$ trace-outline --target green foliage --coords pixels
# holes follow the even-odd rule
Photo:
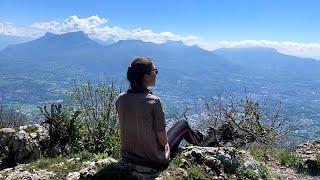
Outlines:
[[[320,169],[320,154],[317,154],[316,157],[316,168],[319,169]]]
[[[261,177],[264,179],[270,179],[270,173],[268,169],[265,165],[261,164],[260,165]]]
[[[99,157],[103,154],[116,158],[120,158],[120,132],[117,120],[117,113],[115,107],[115,103],[118,93],[116,89],[113,85],[107,86],[101,83],[95,87],[88,82],[80,85],[75,85],[74,89],[68,94],[72,102],[68,105],[63,107],[61,104],[51,104],[50,109],[47,106],[39,107],[41,112],[45,118],[44,124],[48,124],[50,137],[51,143],[50,141],[51,146],[55,146],[58,142],[61,146],[61,150],[63,154],[78,153],[85,150],[93,154],[97,154]],[[70,150],[70,145],[71,147],[71,153]]]
[[[3,105],[1,101],[0,102],[0,128],[9,128],[18,127],[25,124],[27,122],[27,118],[26,115],[19,112],[15,109],[11,107],[8,108]]]
[[[38,127],[36,126],[31,125],[27,126],[27,128],[25,130],[26,133],[32,133],[37,131],[38,129]]]
[[[271,157],[275,156],[275,154],[280,150],[267,146],[259,146],[251,144],[251,145],[248,146],[246,150],[249,152],[256,161],[264,161]]]
[[[206,173],[207,174],[203,169],[204,168],[199,167],[195,166],[197,167],[191,167],[188,172],[188,179],[208,179],[208,177],[206,177]]]
[[[102,152],[98,152],[97,154],[94,154],[94,158],[95,160],[99,160],[104,159],[108,157],[108,154],[104,152],[100,153]]]
[[[110,87],[102,83],[95,87],[90,84],[90,82],[80,85],[75,85],[73,91],[69,93],[69,95],[72,101],[72,107],[74,107],[81,112],[81,120],[83,124],[84,130],[84,148],[88,150],[93,153],[99,153],[103,152],[110,156],[117,158],[120,156],[120,132],[117,119],[118,119],[116,110],[115,106],[115,102],[118,95],[117,90],[112,83]]]
[[[258,180],[259,178],[259,174],[256,173],[253,169],[249,168],[244,168],[241,172],[239,178],[241,180]]]
[[[34,172],[41,169],[51,169],[49,170],[53,172],[57,175],[55,177],[58,179],[65,179],[65,178],[70,172],[79,171],[84,161],[82,159],[78,160],[76,160],[74,159],[73,161],[67,160],[71,158],[72,157],[68,157],[58,156],[60,157],[50,158],[42,158],[32,162],[26,165],[26,169],[32,172]]]
[[[256,161],[262,161],[264,154],[265,156],[265,151],[264,149],[256,148],[255,148],[251,146],[249,146],[248,150],[252,156]]]
[[[176,156],[175,158],[170,161],[170,164],[174,167],[179,167],[181,165],[182,161],[180,156]]]
[[[94,159],[95,159],[95,155],[92,153],[86,150],[82,150],[84,151],[81,151],[73,156],[80,158],[82,162],[83,161],[88,161]]]
[[[79,144],[79,140],[81,137],[81,133],[82,129],[83,129],[79,123],[78,119],[77,119],[80,114],[80,111],[77,111],[73,112],[69,107],[63,108],[61,104],[51,104],[50,111],[50,113],[48,110],[46,105],[42,106],[38,106],[42,114],[44,115],[45,119],[44,124],[48,124],[49,128],[50,142],[50,147],[56,146],[57,143],[60,144],[62,153],[64,154],[68,154],[69,153],[67,148],[70,144],[74,149],[78,150],[81,143]]]
[[[303,166],[303,162],[301,158],[295,153],[291,151],[287,150],[278,150],[277,154],[276,152],[276,157],[280,164],[282,165],[286,165],[294,168],[299,169]]]

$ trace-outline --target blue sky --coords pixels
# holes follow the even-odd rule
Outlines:
[[[320,1],[296,0],[276,0],[216,1],[176,1],[172,0],[164,1],[152,1],[142,0],[136,1],[128,0],[106,1],[92,0],[88,1],[80,0],[57,0],[53,1],[35,0],[2,0],[0,3],[0,22],[10,22],[17,25],[27,25],[36,22],[41,22],[53,20],[62,21],[68,17],[75,15],[79,17],[85,17],[96,15],[109,19],[109,26],[119,26],[130,29],[137,28],[147,28],[157,32],[168,31],[184,35],[192,35],[210,40],[234,40],[257,39],[263,39],[283,41],[294,41],[307,43],[320,41]]]
[[[315,57],[320,58],[320,53],[315,55],[320,49],[320,1],[314,0],[245,0],[222,1],[214,0],[209,1],[199,0],[164,0],[160,1],[134,0],[120,0],[114,1],[90,0],[57,0],[53,1],[37,0],[0,0],[0,23],[5,23],[10,23],[10,27],[6,24],[0,30],[0,34],[8,34],[19,35],[19,33],[25,32],[32,24],[55,21],[59,23],[60,25],[71,17],[76,16],[76,22],[93,16],[97,16],[99,20],[104,19],[100,26],[108,26],[109,30],[116,31],[115,27],[119,27],[123,30],[128,30],[132,34],[137,34],[137,32],[131,32],[135,29],[150,30],[151,33],[161,34],[161,32],[169,32],[177,36],[172,39],[196,44],[207,49],[214,49],[221,46],[226,47],[238,45],[241,40],[241,42],[251,40],[250,44],[257,44],[258,41],[266,46],[270,46],[284,52],[292,52],[308,46],[307,48],[297,54],[303,57],[302,53],[307,54],[305,57]],[[90,30],[86,29],[92,36],[96,36],[102,39],[110,38],[110,35],[95,34]],[[152,39],[142,37],[146,32],[141,33],[132,37],[148,41],[152,41]],[[66,32],[66,30],[54,30],[51,27],[50,31],[57,32]],[[189,36],[194,36],[198,40],[190,40]],[[23,27],[25,30],[9,29]],[[161,40],[171,39],[167,36],[164,38],[160,37]],[[226,45],[222,41],[234,42]],[[42,30],[39,34],[43,33],[43,26],[41,25]],[[121,38],[127,39],[130,35]],[[291,44],[284,44],[284,42],[290,42]],[[120,36],[114,39],[121,39]],[[291,49],[293,45],[296,49]],[[263,40],[269,42],[261,42]]]

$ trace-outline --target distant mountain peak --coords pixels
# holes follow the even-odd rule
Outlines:
[[[176,46],[187,46],[182,42],[184,41],[178,41],[168,40],[168,42],[167,40],[165,44],[164,42],[165,45]]]
[[[77,31],[75,32],[69,32],[62,34],[57,34],[49,32],[46,32],[44,36],[40,37],[42,38],[46,38],[59,37],[66,37],[87,39],[89,37],[82,31]]]
[[[262,53],[260,54],[269,53],[277,53],[279,52],[275,49],[268,47],[256,46],[254,47],[240,47],[226,48],[222,48],[215,50],[213,50],[213,52],[218,53],[228,52],[239,53]]]
[[[75,32],[70,32],[63,34],[59,35],[65,37],[80,38],[86,39],[89,38],[83,31],[79,31]]]

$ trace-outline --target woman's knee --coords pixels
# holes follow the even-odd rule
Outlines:
[[[178,123],[180,126],[185,127],[190,127],[188,121],[187,121],[183,119],[181,119]]]

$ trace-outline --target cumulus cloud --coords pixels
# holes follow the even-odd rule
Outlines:
[[[83,31],[91,37],[96,39],[113,41],[115,42],[119,40],[134,39],[142,40],[147,42],[162,43],[166,42],[167,40],[182,41],[188,45],[197,45],[202,48],[211,51],[219,48],[242,47],[249,47],[260,46],[273,48],[282,53],[302,57],[308,57],[320,59],[320,43],[309,43],[285,42],[262,40],[225,41],[210,41],[193,36],[184,36],[170,32],[155,32],[149,29],[143,29],[139,28],[135,29],[127,29],[117,26],[110,27],[108,24],[108,19],[97,16],[98,15],[85,18],[81,18],[77,16],[71,16],[62,22],[53,21],[45,22],[37,22],[25,27],[18,27],[10,23],[0,23],[0,35],[10,35],[36,38],[42,36],[45,32],[50,32],[58,34],[77,31]]]

